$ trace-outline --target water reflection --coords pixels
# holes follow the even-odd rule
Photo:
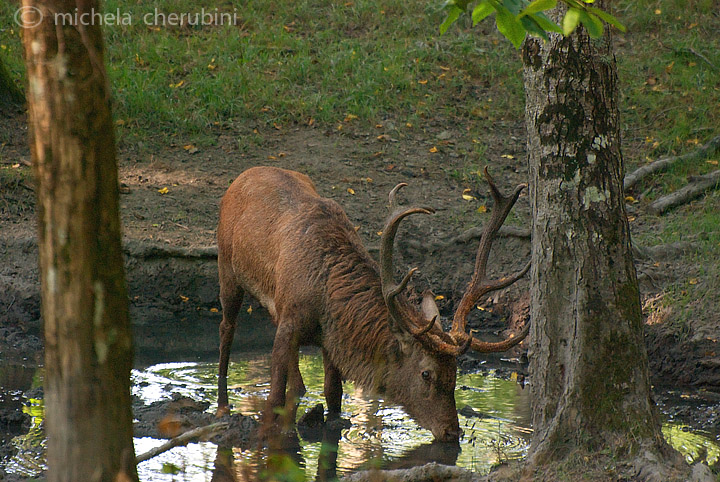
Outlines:
[[[460,422],[466,434],[460,445],[435,443],[429,431],[420,428],[398,407],[366,395],[349,383],[344,384],[343,418],[350,420],[350,427],[339,430],[323,430],[314,434],[302,430],[276,442],[274,449],[256,451],[222,448],[217,449],[212,480],[253,480],[263,475],[268,476],[275,470],[286,471],[295,466],[303,473],[301,479],[329,480],[357,470],[371,467],[394,468],[409,467],[433,461],[444,464],[456,464],[478,471],[487,471],[495,463],[525,456],[529,436],[529,414],[527,408],[527,390],[522,390],[515,382],[474,374],[458,377],[457,407],[471,406],[470,416],[460,415]],[[216,365],[212,363],[174,363],[156,365],[134,373],[134,393],[148,403],[167,397],[173,392],[209,400],[215,400]],[[264,353],[234,361],[229,375],[230,403],[243,414],[259,415],[269,388],[269,357]],[[300,365],[308,391],[297,411],[301,413],[324,401],[322,395],[323,374],[321,357],[310,354],[301,356]],[[158,464],[150,460],[147,464]]]

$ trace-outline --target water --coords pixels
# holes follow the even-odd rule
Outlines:
[[[465,435],[461,442],[459,453],[452,445],[433,443],[429,431],[420,428],[399,408],[365,395],[348,383],[344,385],[343,416],[351,421],[351,427],[341,431],[307,439],[303,435],[289,443],[298,445],[273,462],[295,477],[290,480],[314,479],[320,474],[336,474],[340,476],[361,469],[372,467],[395,468],[418,465],[431,461],[453,464],[483,473],[499,462],[521,458],[526,454],[531,433],[528,389],[524,389],[514,380],[500,378],[490,374],[468,374],[458,376],[456,396],[458,410],[468,406],[482,416],[458,416]],[[267,466],[270,455],[264,450],[223,449],[208,441],[175,448],[138,466],[141,481],[157,482],[204,481],[221,482],[228,471],[233,472],[237,480],[253,480]],[[174,392],[199,400],[216,401],[216,361],[155,364],[132,371],[133,393],[147,403],[169,398]],[[236,411],[256,416],[269,390],[269,355],[260,353],[234,355],[229,377],[230,401]],[[21,447],[21,453],[2,465],[6,471],[27,477],[37,474],[42,464],[42,400],[24,399],[22,409],[33,416],[33,427],[28,435],[15,437],[12,443]],[[678,422],[665,422],[663,430],[668,441],[691,461],[703,460],[716,467],[720,458],[719,435],[690,430]],[[324,401],[322,394],[323,373],[321,356],[310,352],[300,356],[300,364],[308,392],[301,402],[298,413]],[[42,372],[25,368],[15,372],[22,373],[21,389],[26,390],[41,383]],[[140,454],[165,442],[154,438],[135,438],[136,453]],[[2,379],[0,386],[7,387],[8,380]],[[0,400],[5,406],[10,400]]]
[[[434,444],[430,432],[420,428],[400,408],[363,394],[350,383],[344,384],[343,417],[351,420],[352,426],[339,434],[336,465],[337,474],[342,475],[367,467],[403,467],[422,464],[430,460],[462,466],[479,472],[486,472],[497,462],[521,458],[526,454],[530,433],[529,392],[512,380],[505,380],[489,375],[471,374],[458,377],[456,397],[459,409],[468,405],[484,416],[460,417],[460,423],[465,433],[460,453],[449,444]],[[173,392],[196,398],[215,399],[216,363],[167,363],[155,365],[133,373],[134,393],[148,403],[166,398]],[[265,353],[235,359],[231,366],[228,382],[231,405],[244,414],[259,415],[259,409],[269,390],[270,359]],[[193,467],[209,461],[209,470],[215,457],[211,443],[194,448],[177,450],[173,454],[141,464],[141,472],[154,478],[142,480],[204,480],[196,478],[183,479],[169,475],[157,475],[165,464]],[[300,356],[300,366],[308,391],[299,406],[298,413],[303,413],[318,403],[325,403],[322,395],[323,373],[321,356],[313,354]],[[301,436],[299,453],[296,457],[307,478],[315,478],[323,441],[305,441]],[[254,466],[254,452],[234,450],[233,463],[235,467]],[[141,448],[136,444],[138,453],[147,450],[152,442],[143,439]]]

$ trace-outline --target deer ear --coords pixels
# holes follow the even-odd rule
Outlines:
[[[436,321],[435,323],[436,327],[441,329],[440,321],[440,317],[439,310],[435,302],[435,296],[433,292],[429,290],[425,290],[422,295],[421,309],[424,319],[430,321],[434,316]]]

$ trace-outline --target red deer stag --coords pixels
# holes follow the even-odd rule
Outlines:
[[[319,196],[312,182],[306,175],[273,167],[256,167],[243,172],[230,186],[221,203],[218,231],[218,256],[221,302],[224,315],[220,327],[220,348],[218,398],[218,415],[228,412],[227,375],[229,355],[236,325],[236,319],[245,291],[256,298],[269,312],[277,328],[271,358],[271,385],[265,420],[274,420],[276,409],[285,406],[287,387],[288,397],[300,396],[306,392],[298,367],[298,350],[301,345],[316,345],[322,348],[325,375],[324,392],[330,417],[337,417],[341,411],[342,379],[352,380],[360,387],[383,395],[388,401],[401,405],[422,426],[430,430],[437,440],[456,441],[460,435],[454,395],[456,380],[456,357],[470,348],[479,352],[504,351],[519,343],[527,334],[529,326],[516,336],[497,343],[482,342],[466,332],[467,316],[477,300],[487,293],[510,285],[526,273],[530,264],[513,276],[490,282],[485,279],[486,264],[493,239],[525,185],[519,185],[510,197],[502,196],[485,171],[495,203],[491,218],[484,231],[477,254],[474,274],[455,314],[451,331],[444,333],[434,315],[430,320],[401,296],[415,269],[409,271],[398,285],[393,282],[393,243],[400,221],[410,214],[434,212],[429,208],[412,208],[395,211],[389,218],[382,234],[379,266],[368,253],[347,216],[336,202]],[[391,206],[395,206],[394,197],[401,184],[390,192]],[[432,302],[430,312],[438,313]]]

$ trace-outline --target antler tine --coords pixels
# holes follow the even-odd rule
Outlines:
[[[398,191],[409,184],[402,182],[398,184],[390,191],[389,196],[389,203],[392,210],[396,207],[396,199],[395,197]]]
[[[466,333],[467,317],[477,300],[484,295],[490,292],[507,287],[526,274],[530,267],[530,262],[520,271],[511,276],[492,281],[486,279],[487,262],[494,238],[498,230],[502,225],[526,184],[519,184],[510,196],[504,196],[496,186],[486,167],[484,171],[495,205],[492,214],[483,231],[477,253],[474,272],[467,289],[460,302],[454,316],[450,334],[457,342],[471,340],[471,347],[478,351],[503,351],[520,342],[525,336],[520,336],[496,343],[481,342],[470,335]]]
[[[396,298],[406,287],[417,268],[413,268],[407,273],[399,284],[395,285],[393,281],[393,250],[395,237],[400,223],[407,216],[418,213],[431,214],[435,212],[431,207],[414,207],[392,214],[388,220],[382,234],[380,251],[381,281],[383,295],[390,314],[390,322],[395,330],[404,331],[409,331],[414,334],[412,329],[408,328],[403,321],[400,307],[397,302]],[[392,206],[394,206],[396,192],[407,184],[401,182],[390,192],[389,199]]]

